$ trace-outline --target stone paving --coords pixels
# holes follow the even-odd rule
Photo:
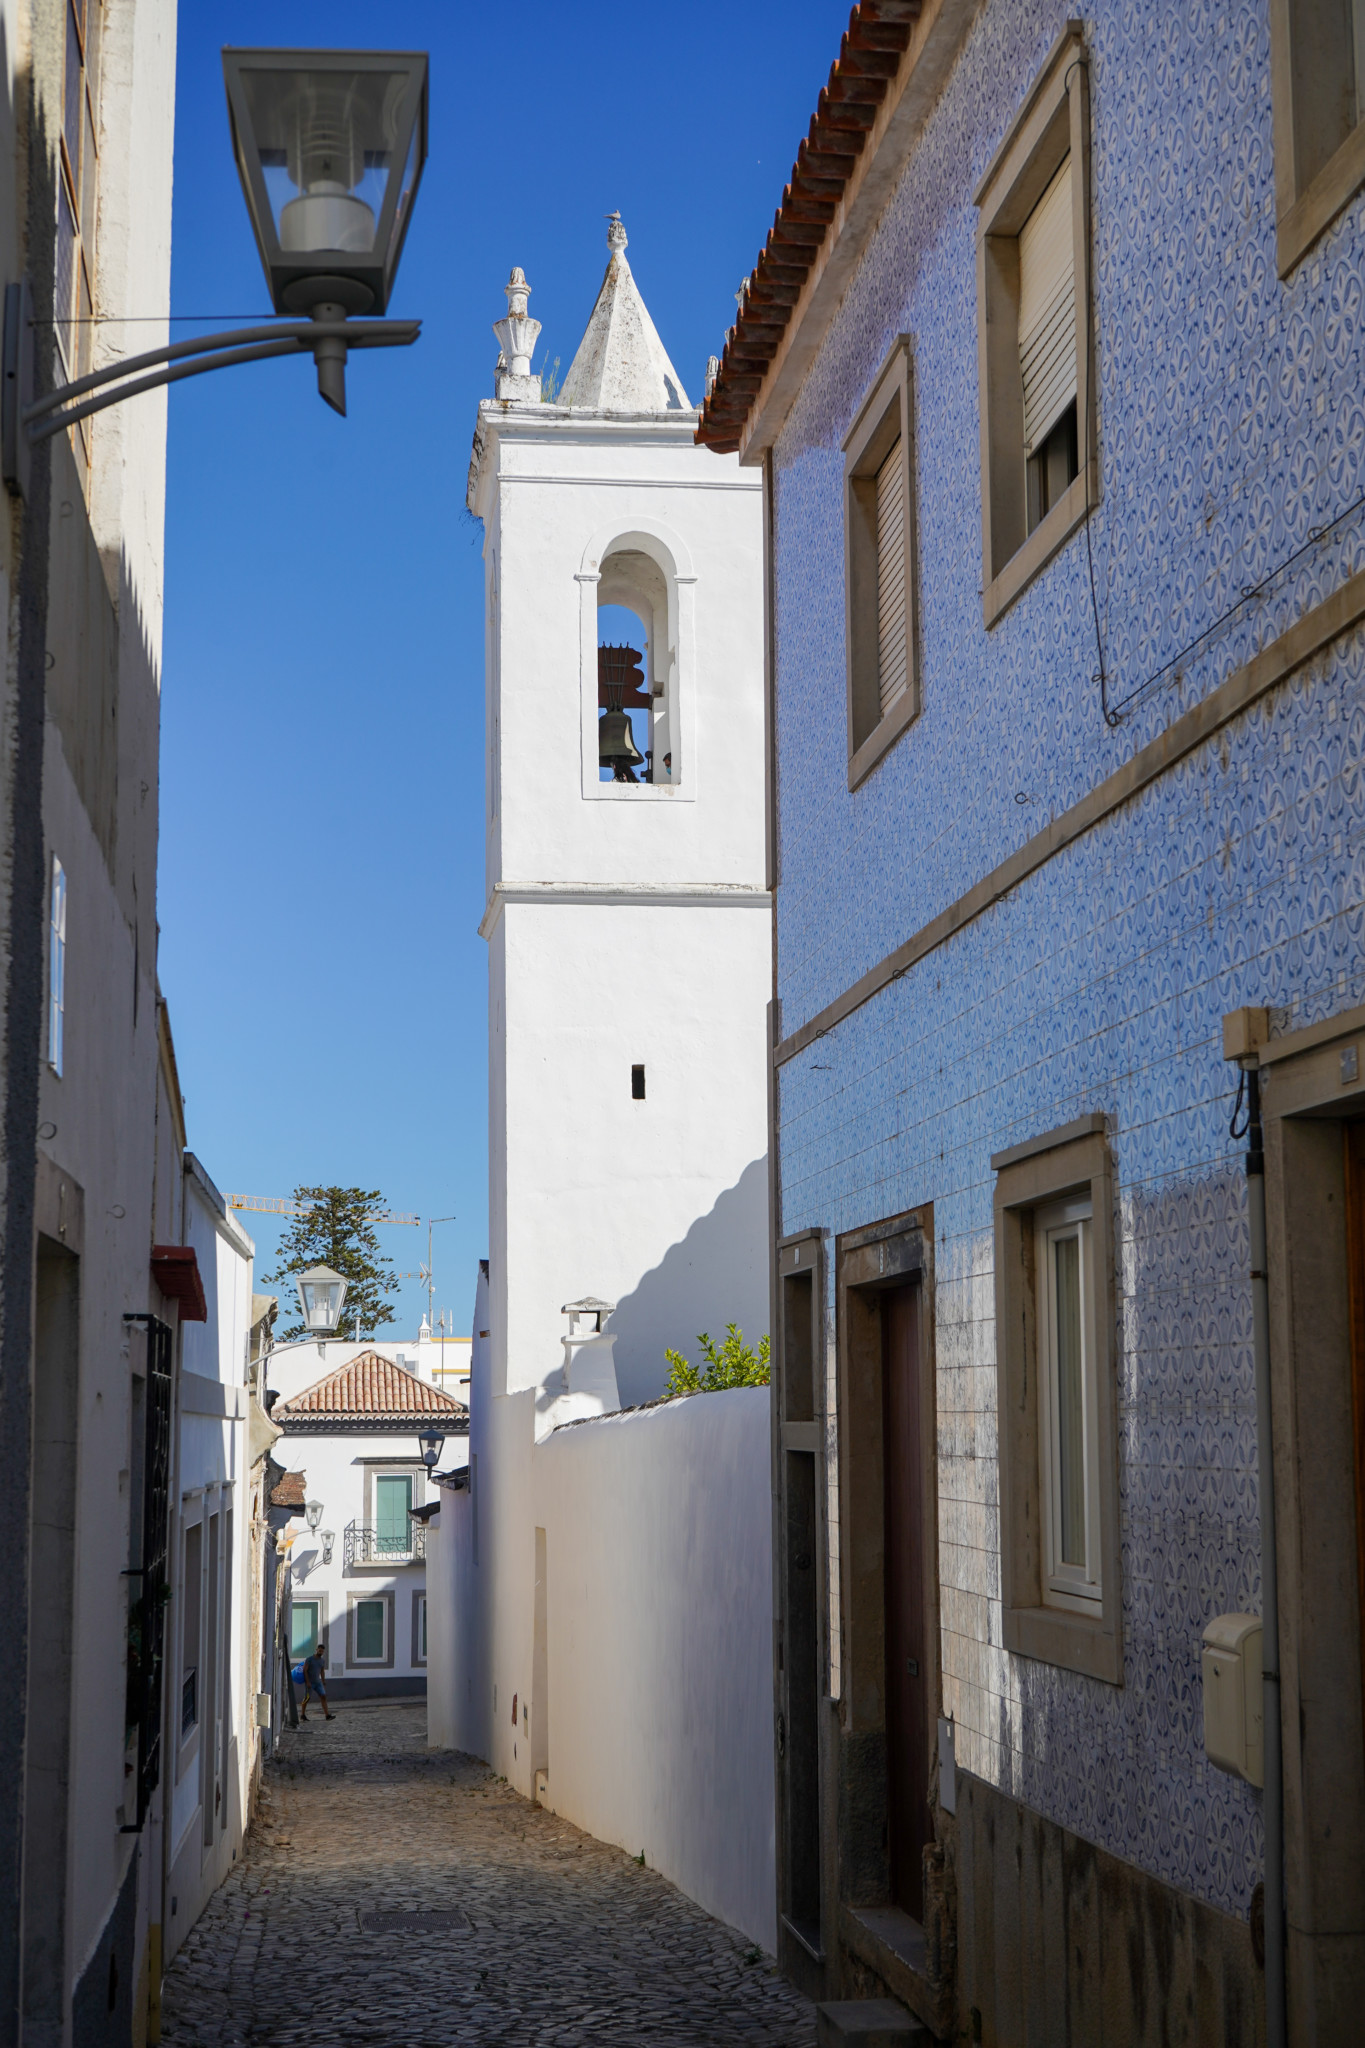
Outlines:
[[[267,1767],[259,1812],[244,1853],[170,1966],[164,1985],[162,2042],[169,2048],[243,2048],[375,2043],[390,2048],[693,2048],[813,2048],[814,2011],[745,1937],[710,1918],[656,1873],[529,1803],[472,1758],[427,1750],[423,1702],[341,1704],[332,1723],[313,1722],[285,1736],[281,1760]]]

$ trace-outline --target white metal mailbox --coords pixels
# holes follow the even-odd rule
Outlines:
[[[1263,1744],[1262,1628],[1260,1616],[1236,1613],[1219,1616],[1207,1623],[1203,1635],[1202,1664],[1205,1749],[1210,1762],[1260,1787],[1264,1777]]]

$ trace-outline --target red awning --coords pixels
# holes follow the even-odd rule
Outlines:
[[[207,1306],[195,1250],[191,1246],[169,1245],[153,1246],[151,1257],[152,1275],[163,1294],[179,1302],[181,1321],[207,1321]]]

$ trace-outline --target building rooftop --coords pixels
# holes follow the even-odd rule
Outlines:
[[[580,346],[554,402],[558,405],[613,412],[640,413],[691,410],[688,398],[643,301],[626,257],[627,236],[618,213],[610,216],[607,239],[611,253],[601,288]]]
[[[271,1418],[285,1431],[302,1423],[313,1428],[370,1421],[385,1426],[438,1419],[454,1424],[468,1421],[466,1405],[374,1350],[366,1350],[289,1400],[275,1404]]]

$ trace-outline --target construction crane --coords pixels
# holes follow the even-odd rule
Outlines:
[[[311,1215],[319,1205],[314,1203],[299,1203],[291,1199],[258,1197],[228,1192],[223,1198],[230,1209],[293,1217]],[[368,1212],[370,1222],[418,1227],[421,1219],[418,1215],[382,1211]]]

